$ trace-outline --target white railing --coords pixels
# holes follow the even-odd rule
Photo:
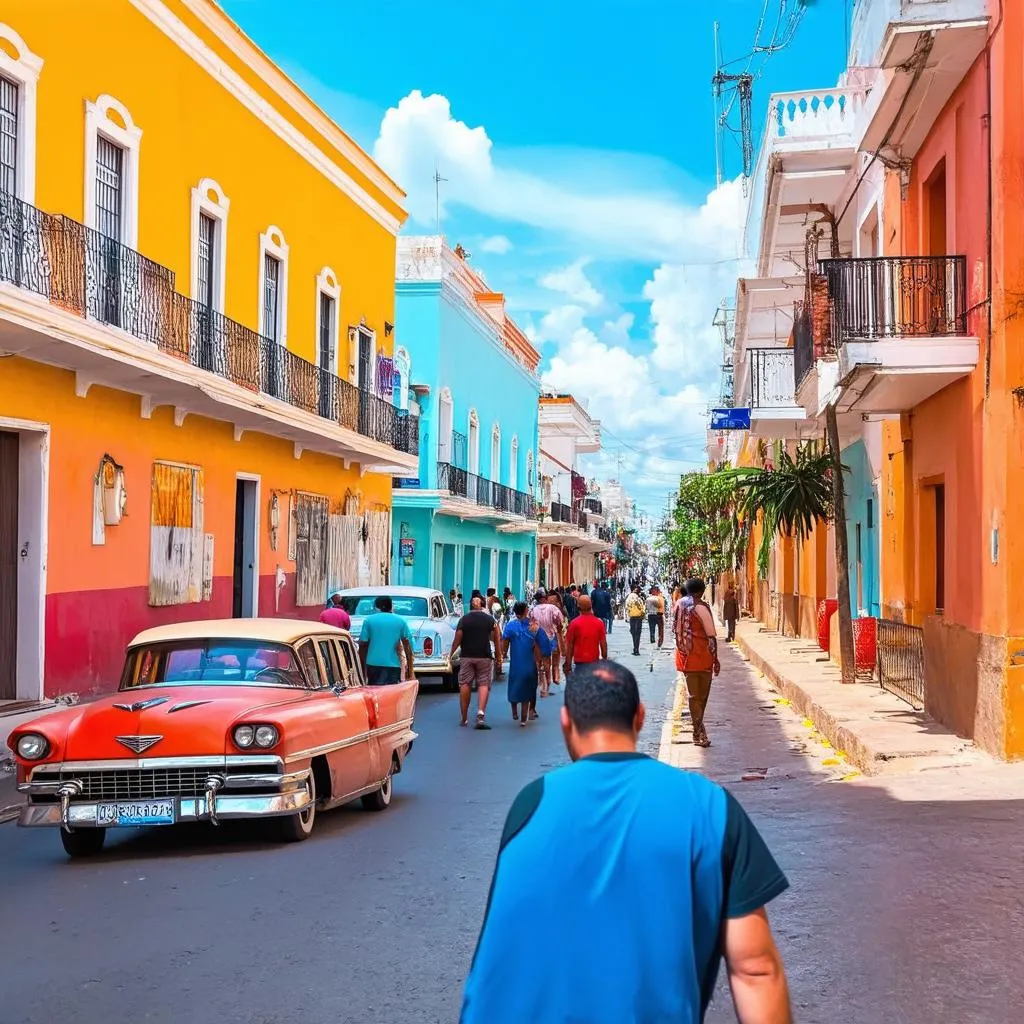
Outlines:
[[[795,405],[794,350],[790,348],[756,348],[750,350],[751,409],[791,408]]]
[[[862,88],[832,89],[773,94],[770,100],[766,133],[775,148],[806,142],[828,141],[830,146],[854,145],[860,111],[864,105],[865,93]]]

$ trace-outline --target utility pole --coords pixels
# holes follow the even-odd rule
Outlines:
[[[835,534],[837,593],[841,670],[841,679],[844,684],[856,683],[856,655],[853,629],[848,554],[848,540],[845,507],[845,492],[836,407],[834,403],[827,406],[825,412],[827,437],[831,456],[831,469],[833,496],[833,518]]]
[[[439,236],[441,233],[440,208],[440,186],[442,182],[447,182],[448,180],[440,175],[439,168],[435,162],[435,173],[433,178],[435,186],[435,209],[436,231]]]
[[[721,187],[723,178],[723,168],[722,143],[720,119],[720,101],[721,91],[716,85],[713,89],[714,111],[716,178],[717,186]],[[714,48],[714,63],[717,70],[721,68],[719,33],[719,23],[716,19],[713,30]]]

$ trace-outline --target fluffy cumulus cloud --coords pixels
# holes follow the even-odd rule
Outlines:
[[[484,128],[457,120],[446,97],[415,91],[385,113],[374,156],[406,188],[413,229],[433,226],[435,211],[434,173],[442,174],[442,215],[474,216],[494,228],[508,226],[537,244],[517,247],[520,299],[516,312],[528,336],[544,352],[543,379],[547,385],[574,393],[604,425],[605,452],[592,459],[587,472],[621,477],[648,510],[657,512],[680,472],[702,463],[707,405],[718,395],[722,337],[712,321],[720,303],[733,298],[737,274],[746,271],[740,259],[745,201],[738,181],[725,183],[696,205],[670,191],[630,179],[629,174],[588,175],[598,157],[581,154],[577,174],[556,174],[542,161],[531,162],[496,149]],[[513,249],[505,234],[489,236],[477,249],[504,256]],[[536,252],[559,253],[543,265]]]

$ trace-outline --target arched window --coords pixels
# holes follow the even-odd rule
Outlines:
[[[531,494],[533,490],[535,481],[534,476],[534,454],[532,449],[527,452],[526,466],[527,484]]]
[[[204,178],[192,189],[191,204],[191,297],[209,309],[223,312],[225,305],[227,240],[227,221],[230,202],[217,182],[209,178]]]
[[[471,409],[469,414],[468,427],[468,471],[478,476],[480,467],[479,450],[479,419],[475,409]]]
[[[510,458],[508,478],[508,486],[514,490],[518,489],[518,480],[519,476],[518,471],[519,444],[517,436],[513,436],[510,446]]]
[[[439,463],[455,464],[453,445],[453,406],[451,392],[447,386],[440,390],[438,401],[438,459]]]
[[[37,82],[43,63],[42,59],[31,52],[19,34],[8,25],[0,24],[0,117],[3,123],[4,144],[0,149],[0,189],[30,204],[35,202],[37,115]]]
[[[135,250],[138,246],[139,158],[142,130],[134,122],[127,108],[112,96],[105,94],[86,104],[85,223],[105,236]]]
[[[501,434],[499,425],[495,423],[492,428],[491,443],[490,470],[490,479],[496,483],[501,483]]]
[[[289,249],[281,230],[272,225],[260,237],[259,294],[258,324],[260,334],[285,346],[287,335],[288,261]]]
[[[407,350],[400,346],[394,353],[394,378],[395,392],[393,396],[394,405],[402,410],[408,410],[409,402],[409,381],[411,366],[411,361]]]

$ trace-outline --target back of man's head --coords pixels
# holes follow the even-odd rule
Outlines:
[[[386,595],[380,595],[374,602],[375,606],[379,611],[389,613],[393,611],[393,601],[391,597]]]
[[[686,594],[696,599],[704,595],[706,588],[706,584],[702,579],[696,578],[692,578],[685,583],[685,590]]]
[[[483,609],[484,605],[484,599],[478,596],[471,599],[471,610],[479,610]]]
[[[642,724],[642,707],[636,678],[627,667],[609,660],[601,660],[578,667],[566,680],[563,716],[563,728],[570,753],[574,758],[579,755],[574,746],[574,739],[586,739],[601,731],[621,734],[635,741],[636,734]]]
[[[600,584],[600,589],[606,591],[608,590],[608,583],[605,581]]]
[[[581,614],[587,614],[592,612],[592,601],[587,595],[581,595],[578,599],[578,609]]]
[[[529,607],[525,601],[517,601],[513,607],[513,613],[518,618],[522,618],[527,614]]]

